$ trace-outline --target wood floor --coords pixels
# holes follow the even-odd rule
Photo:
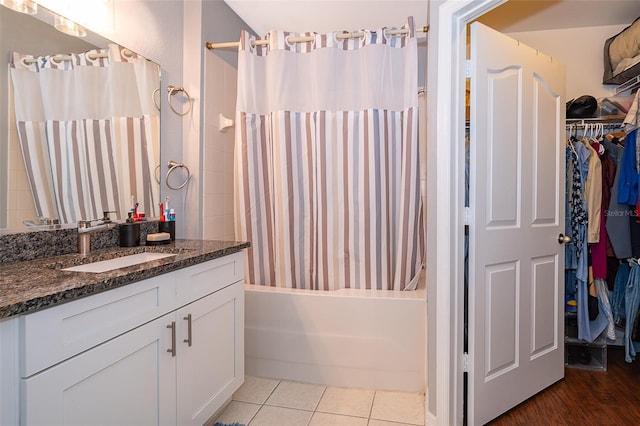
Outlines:
[[[624,348],[609,346],[607,350],[607,371],[595,371],[570,368],[565,368],[565,378],[496,419],[489,424],[493,426],[510,425],[525,425],[529,426],[568,425],[593,426],[613,425],[617,426],[640,425],[640,359],[628,364],[624,359]]]

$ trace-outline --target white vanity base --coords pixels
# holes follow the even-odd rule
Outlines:
[[[101,293],[0,322],[0,424],[56,424],[159,424],[202,425],[222,407],[244,380],[244,296],[242,254],[237,253]]]

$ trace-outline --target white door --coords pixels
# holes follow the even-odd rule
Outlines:
[[[467,411],[468,425],[484,424],[562,378],[564,374],[564,280],[564,246],[557,241],[564,228],[564,125],[565,67],[551,58],[479,23],[471,24],[470,228],[469,299],[469,365]]]

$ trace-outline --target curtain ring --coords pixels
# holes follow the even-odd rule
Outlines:
[[[170,85],[167,87],[168,97],[168,103],[173,112],[178,115],[183,116],[187,114],[191,111],[192,107],[191,97],[186,90],[182,87],[177,87]],[[177,111],[173,106],[171,102],[171,96],[178,92],[182,92],[187,99],[188,107],[186,111],[182,112]]]
[[[189,182],[190,178],[190,172],[188,167],[183,163],[178,163],[172,160],[171,159],[168,163],[169,170],[168,170],[165,178],[165,182],[167,187],[173,190],[177,190],[181,189]],[[172,172],[178,168],[185,168],[187,172],[187,176],[182,184],[176,187],[172,186],[169,182],[169,177]]]

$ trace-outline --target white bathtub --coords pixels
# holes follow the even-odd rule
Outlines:
[[[277,288],[249,285],[245,285],[245,373],[252,376],[291,380],[335,386],[418,392],[425,392],[426,314],[426,292],[421,278],[420,289],[410,292],[355,290],[346,289],[328,292]]]

